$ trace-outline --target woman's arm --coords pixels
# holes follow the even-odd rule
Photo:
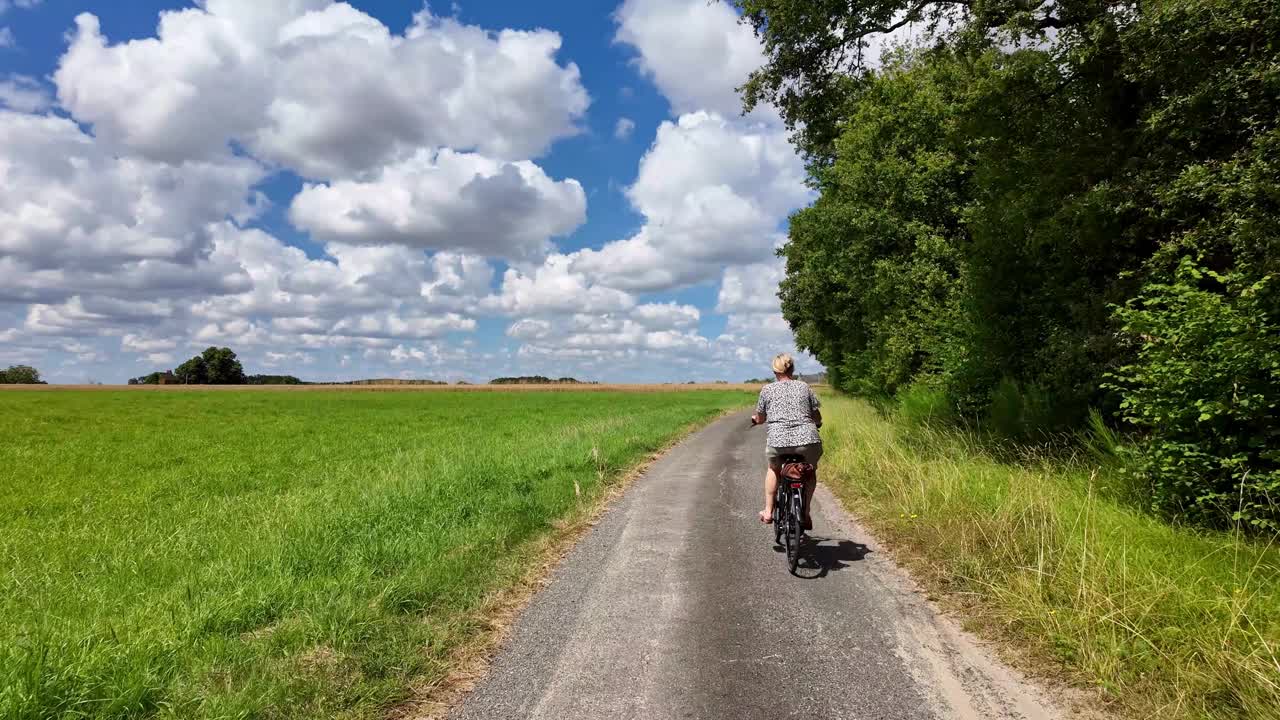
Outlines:
[[[820,410],[814,409],[811,414],[811,418],[817,427],[821,429],[822,423],[822,416]]]

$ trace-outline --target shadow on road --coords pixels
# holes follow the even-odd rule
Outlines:
[[[844,569],[852,562],[861,561],[867,555],[872,552],[868,546],[848,540],[841,540],[809,535],[802,549],[802,559],[794,575],[804,579],[816,579],[824,577],[830,572]],[[774,546],[776,552],[786,552],[781,546]]]

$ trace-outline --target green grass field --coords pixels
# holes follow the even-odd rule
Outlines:
[[[882,417],[867,402],[831,396],[824,405],[825,478],[852,509],[902,552],[920,578],[948,595],[982,633],[1002,637],[1038,658],[1055,660],[1074,683],[1101,687],[1114,709],[1134,718],[1265,720],[1280,718],[1280,547],[1264,540],[1174,527],[1114,499],[1116,478],[1083,458],[1073,460],[1027,455],[1018,462],[994,457],[983,438]]]
[[[627,392],[12,392],[0,393],[0,685],[0,718],[375,718],[417,684],[442,676],[447,654],[476,627],[466,614],[497,588],[523,573],[521,551],[599,496],[602,488],[688,427],[753,399],[741,391]]]

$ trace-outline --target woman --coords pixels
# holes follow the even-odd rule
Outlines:
[[[823,451],[818,429],[822,424],[819,400],[807,384],[794,378],[794,362],[790,355],[784,353],[776,356],[771,364],[776,379],[761,390],[755,413],[752,418],[753,424],[769,423],[765,453],[768,466],[765,478],[765,506],[759,515],[761,521],[767,524],[772,522],[776,489],[781,468],[779,458],[785,455],[798,455],[816,467]],[[806,483],[804,529],[812,529],[812,519],[807,516],[816,484],[816,472]]]

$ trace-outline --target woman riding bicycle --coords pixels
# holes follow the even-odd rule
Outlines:
[[[780,457],[788,455],[799,456],[816,467],[823,451],[818,429],[822,423],[819,400],[807,383],[794,379],[794,362],[790,355],[784,353],[776,356],[771,364],[776,379],[761,390],[755,413],[752,418],[753,424],[769,423],[765,453],[768,466],[765,478],[765,507],[760,513],[760,520],[766,524],[772,522],[776,489],[781,469]],[[807,516],[816,484],[816,471],[806,482],[804,504],[806,516],[803,520],[805,530],[813,528],[811,518]]]

